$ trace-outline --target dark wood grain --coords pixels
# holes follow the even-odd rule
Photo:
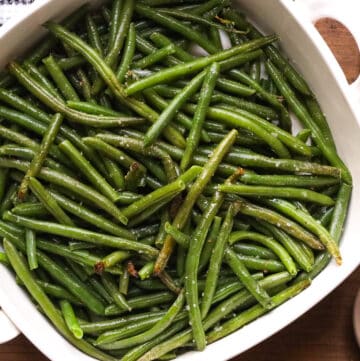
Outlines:
[[[360,361],[360,354],[352,331],[352,308],[355,296],[360,284],[360,269],[358,269],[345,282],[323,301],[298,320],[266,341],[234,359],[238,361],[283,361],[287,360],[298,361]],[[360,56],[355,42],[345,29],[339,23],[329,19],[323,19],[316,24],[318,28],[334,52],[349,81],[353,81],[359,73],[360,61]],[[0,361],[46,361],[47,359],[28,342],[23,336],[19,336],[17,339],[5,345],[0,345]]]

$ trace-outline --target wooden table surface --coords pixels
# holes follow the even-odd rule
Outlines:
[[[360,361],[360,353],[353,334],[352,323],[352,308],[357,291],[360,286],[360,267],[337,289],[319,304],[295,322],[266,341],[234,359],[233,361],[283,361],[287,360],[300,361]],[[329,19],[324,19],[318,22],[317,27],[334,52],[343,69],[350,83],[359,75],[360,66],[360,57],[359,52],[354,41],[345,29],[340,24]],[[0,361],[46,361],[47,359],[28,342],[25,337],[21,336],[7,344],[0,346]]]

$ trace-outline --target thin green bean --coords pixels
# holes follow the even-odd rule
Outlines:
[[[200,134],[205,118],[212,94],[214,90],[216,81],[219,74],[220,68],[218,63],[213,63],[208,69],[206,73],[200,94],[200,97],[198,103],[197,108],[194,115],[192,127],[189,134],[187,138],[187,143],[181,162],[180,167],[183,171],[187,169],[192,159],[193,154],[199,143],[200,139]]]
[[[23,200],[26,196],[29,183],[31,177],[36,177],[40,170],[56,137],[62,122],[63,118],[60,114],[56,114],[53,118],[53,122],[47,129],[45,133],[41,144],[38,151],[35,155],[31,162],[22,182],[19,187],[18,196],[20,200]]]

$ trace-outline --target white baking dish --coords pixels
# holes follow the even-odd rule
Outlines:
[[[231,335],[211,345],[203,353],[193,352],[188,353],[178,358],[184,360],[226,360],[248,349],[283,328],[311,308],[336,287],[360,264],[360,243],[358,239],[360,232],[360,163],[358,159],[360,155],[360,130],[356,112],[360,110],[360,91],[359,80],[349,87],[341,70],[332,54],[310,21],[325,16],[330,16],[341,21],[349,27],[359,44],[360,38],[360,26],[356,15],[359,0],[296,0],[239,0],[235,2],[267,33],[277,33],[288,56],[296,61],[296,65],[311,86],[327,116],[340,154],[351,170],[354,180],[354,191],[341,247],[344,262],[340,268],[333,262],[314,281],[312,286],[296,297],[272,312]],[[54,361],[88,361],[92,359],[71,346],[48,322],[36,309],[26,294],[16,285],[13,275],[4,267],[0,266],[0,304],[6,314],[26,337],[48,357]],[[44,32],[41,28],[41,24],[50,19],[60,19],[86,1],[82,0],[38,0],[29,7],[29,13],[17,17],[0,29],[0,68],[35,42]],[[16,333],[10,323],[4,323],[0,316],[0,342],[13,337]]]

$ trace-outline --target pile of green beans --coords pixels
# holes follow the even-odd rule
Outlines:
[[[15,271],[17,283],[28,291],[35,303],[64,337],[85,353],[99,360],[147,361],[172,358],[188,349],[203,350],[208,344],[228,335],[295,296],[307,287],[332,259],[342,264],[340,242],[352,189],[351,174],[337,153],[335,142],[320,106],[305,80],[278,49],[276,34],[264,36],[227,0],[112,0],[93,10],[84,5],[59,24],[52,22],[45,24],[50,33],[21,60],[11,62],[0,78],[0,231],[1,241],[0,264]],[[290,112],[304,128],[295,135]],[[193,50],[196,45],[207,55],[198,56]]]

